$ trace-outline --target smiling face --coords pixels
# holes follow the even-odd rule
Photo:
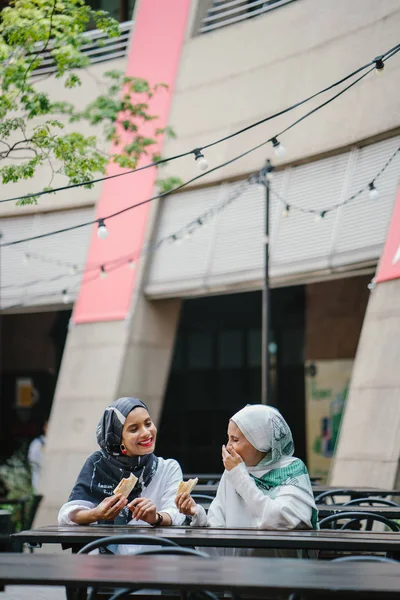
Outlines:
[[[226,446],[227,450],[230,452],[232,448],[240,455],[246,466],[250,467],[255,466],[264,458],[266,454],[259,451],[250,443],[233,421],[229,421],[227,436],[228,434],[228,442]]]
[[[138,407],[131,411],[126,418],[122,433],[122,441],[127,451],[127,455],[132,457],[150,454],[154,451],[157,433],[157,430],[149,415],[148,411],[144,408]]]

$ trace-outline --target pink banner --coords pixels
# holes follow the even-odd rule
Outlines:
[[[105,264],[122,256],[137,255],[142,249],[151,204],[146,204],[106,221],[109,234],[106,240],[97,237],[97,225],[93,228],[84,277],[73,313],[73,323],[79,323],[125,319],[128,312],[135,287],[136,270],[131,270],[127,265],[109,272],[105,278],[95,277],[98,271],[93,271],[93,266]],[[149,102],[149,113],[159,117],[155,122],[151,121],[139,132],[146,136],[153,136],[154,128],[165,127],[168,123],[169,110],[182,48],[191,0],[141,0],[135,19],[126,75],[145,78],[152,85],[162,82],[169,86],[168,90],[161,88]],[[157,172],[156,167],[103,182],[96,213],[97,218],[103,217],[152,197]],[[117,165],[111,164],[108,170],[109,175],[124,171]],[[141,164],[149,162],[147,157]],[[161,150],[154,146],[154,152]]]
[[[384,249],[381,258],[376,279],[378,283],[394,279],[400,278],[400,187],[397,194],[396,201],[391,220]]]

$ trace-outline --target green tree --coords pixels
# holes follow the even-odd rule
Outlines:
[[[83,34],[93,25],[104,33],[103,39],[119,36],[119,24],[104,11],[94,10],[82,0],[12,0],[9,6],[0,12],[0,179],[5,184],[33,178],[40,167],[47,167],[50,174],[48,184],[42,188],[52,190],[53,177],[57,174],[66,175],[69,184],[88,182],[104,171],[110,160],[125,168],[134,169],[142,155],[156,161],[159,157],[153,152],[158,135],[174,136],[172,129],[157,127],[157,116],[150,113],[148,101],[166,85],[161,83],[152,86],[144,79],[124,76],[120,71],[112,70],[104,75],[104,92],[82,110],[66,102],[55,101],[39,86],[43,78],[54,77],[65,89],[82,85],[81,72],[89,66],[89,59],[85,51],[86,44],[94,42]],[[89,123],[108,141],[114,152],[107,154],[98,147],[97,134],[86,136],[79,131],[79,124],[82,120]],[[177,177],[158,181],[162,191],[167,191],[179,183]],[[142,124],[154,120],[154,134],[150,137],[141,134]],[[54,68],[52,72],[43,76],[38,69],[50,57]],[[37,198],[20,199],[19,204],[34,203]],[[101,47],[101,38],[96,42]]]

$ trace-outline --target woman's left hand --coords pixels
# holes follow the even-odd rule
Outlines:
[[[140,520],[144,521],[152,525],[157,521],[157,511],[156,507],[151,500],[142,497],[138,497],[131,502],[127,505],[132,514],[133,519]]]
[[[232,448],[229,453],[225,445],[222,445],[222,458],[225,469],[229,471],[239,465],[243,461],[240,455]]]

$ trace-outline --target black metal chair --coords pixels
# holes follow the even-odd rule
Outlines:
[[[169,547],[180,548],[178,544],[172,541],[162,537],[158,537],[142,535],[137,535],[133,533],[129,534],[104,537],[89,543],[79,550],[77,554],[87,554],[96,549],[102,549],[106,550],[110,545],[124,544],[131,545],[151,545]]]
[[[381,515],[371,512],[365,512],[361,513],[356,511],[351,511],[347,512],[337,513],[324,518],[318,523],[321,529],[325,528],[326,524],[331,526],[326,528],[338,529],[342,530],[349,529],[353,526],[358,523],[360,528],[360,522],[365,520],[367,523],[366,530],[368,531],[372,530],[373,522],[380,522],[386,525],[390,529],[395,532],[400,532],[400,527],[396,522]],[[344,520],[347,521],[339,527],[335,527],[337,523]]]
[[[143,550],[132,556],[133,559],[138,556],[149,555],[184,555],[201,557],[206,559],[210,559],[210,556],[202,552],[189,548],[177,547],[167,547]],[[145,588],[130,587],[130,588],[119,589],[111,596],[109,600],[122,600],[127,598],[132,594],[140,592]],[[192,595],[192,593],[188,595],[181,592],[181,598],[187,600],[194,599],[199,596],[213,600],[219,600],[217,596],[211,592],[205,590],[201,590]],[[88,597],[88,600],[96,600],[97,594],[97,590],[93,587]],[[235,599],[240,600],[238,596],[235,596]]]
[[[343,506],[351,506],[349,505],[355,506],[365,504],[368,506],[379,506],[396,507],[400,509],[400,505],[392,500],[388,500],[383,498],[370,496],[370,497],[359,498],[353,499],[349,501],[344,503]]]
[[[332,562],[375,562],[394,563],[398,565],[400,564],[399,562],[393,559],[381,556],[375,556],[371,555],[361,556],[363,555],[357,556],[352,555],[350,556],[344,556],[333,559]]]
[[[102,549],[107,553],[108,546],[120,544],[139,545],[152,545],[168,547],[179,548],[178,544],[165,538],[142,535],[137,535],[133,533],[130,534],[111,536],[100,538],[89,543],[79,550],[77,554],[87,554],[97,549]],[[84,600],[87,596],[87,589],[66,588],[66,593],[68,600]],[[91,592],[88,597],[92,597]]]
[[[210,504],[216,498],[209,495],[198,493],[200,494],[192,494],[192,498],[196,501],[196,503],[202,506],[207,510],[208,509]]]
[[[350,497],[354,495],[354,490],[346,489],[331,489],[323,492],[317,495],[314,499],[316,504],[328,504],[327,499],[331,499],[330,504],[337,504],[334,500],[335,496],[350,496]]]

